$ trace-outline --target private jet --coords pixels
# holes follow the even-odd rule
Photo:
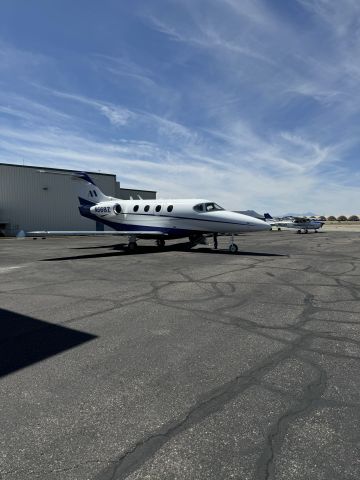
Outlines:
[[[86,172],[72,172],[70,175],[77,180],[77,193],[79,201],[79,211],[82,216],[103,224],[113,230],[95,231],[37,231],[27,232],[28,235],[52,236],[87,235],[120,235],[128,237],[128,250],[134,252],[137,248],[137,239],[155,239],[159,247],[163,249],[166,240],[171,239],[189,238],[191,247],[201,243],[206,243],[206,236],[220,234],[231,234],[229,250],[232,254],[238,252],[238,247],[234,242],[234,234],[249,232],[271,230],[269,224],[264,221],[245,215],[225,210],[216,203],[205,199],[186,199],[124,200],[105,195]],[[69,175],[69,173],[58,172],[62,174]]]
[[[314,233],[318,233],[318,231],[324,224],[324,222],[304,217],[297,217],[285,219],[275,219],[268,213],[264,213],[264,217],[266,222],[272,227],[270,228],[276,227],[279,232],[283,228],[297,229],[297,233],[299,234],[303,232],[307,234],[310,230],[314,230]]]

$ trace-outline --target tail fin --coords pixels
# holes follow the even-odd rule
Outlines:
[[[80,180],[77,190],[78,195],[80,203],[83,204],[96,203],[111,200],[111,197],[105,195],[86,172],[74,172],[72,175],[75,180]]]
[[[267,220],[273,219],[273,217],[268,213],[264,213],[264,219]]]

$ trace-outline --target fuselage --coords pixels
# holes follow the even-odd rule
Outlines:
[[[118,231],[140,231],[159,231],[168,236],[179,238],[199,233],[203,234],[210,233],[237,233],[254,231],[269,230],[270,226],[264,221],[245,215],[229,211],[221,208],[215,202],[204,199],[167,199],[145,200],[124,200],[108,197],[109,200],[96,203],[80,198],[81,205],[79,208],[81,215],[98,221]]]

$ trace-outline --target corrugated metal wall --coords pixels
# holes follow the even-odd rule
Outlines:
[[[94,221],[81,217],[78,211],[79,204],[76,192],[76,181],[70,176],[39,172],[39,167],[32,167],[17,165],[0,164],[0,222],[8,222],[5,230],[7,234],[14,235],[20,230],[30,231],[35,230],[95,230],[96,226]],[[91,173],[92,178],[99,187],[105,194],[116,197],[119,193],[119,185],[114,175]]]
[[[138,199],[140,195],[140,197],[145,200],[146,199],[156,199],[156,191],[142,190],[128,189],[120,188],[120,187],[119,183],[118,186],[116,190],[116,195],[114,195],[118,198],[125,199],[130,199],[131,197],[134,199]]]

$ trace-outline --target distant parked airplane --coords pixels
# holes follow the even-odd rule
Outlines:
[[[309,219],[305,217],[296,217],[289,219],[275,219],[268,213],[264,213],[264,217],[266,222],[273,227],[277,227],[278,232],[283,228],[288,228],[297,229],[297,233],[300,234],[303,230],[305,234],[310,230],[314,230],[315,233],[318,233],[318,229],[322,228],[324,222],[312,219]]]
[[[112,228],[114,231],[44,231],[28,232],[29,235],[53,236],[64,235],[119,235],[128,236],[128,247],[130,251],[135,251],[137,247],[136,239],[141,238],[156,239],[158,247],[164,247],[166,239],[176,239],[189,237],[191,246],[201,243],[205,243],[205,235],[214,234],[231,234],[230,252],[235,253],[239,250],[232,236],[237,233],[270,230],[270,226],[264,221],[245,215],[225,210],[214,202],[204,199],[186,199],[126,200],[114,198],[106,195],[101,191],[86,172],[74,172],[69,174],[80,180],[78,184],[79,211],[82,216],[102,223]]]

